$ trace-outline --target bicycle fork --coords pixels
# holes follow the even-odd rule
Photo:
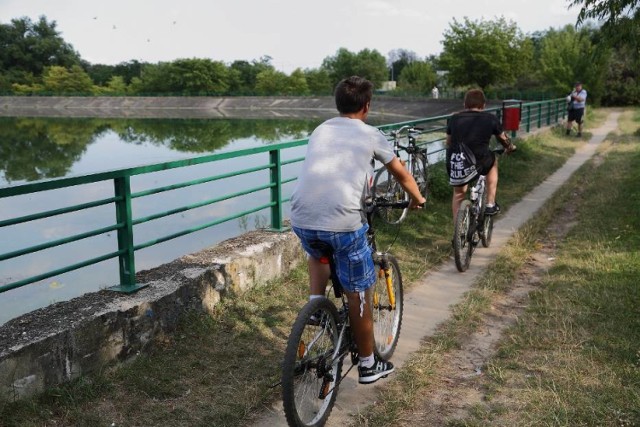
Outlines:
[[[382,266],[378,273],[378,277],[382,278],[384,275],[387,292],[389,299],[390,309],[395,310],[396,304],[392,273],[389,262],[382,254],[378,254],[382,260],[381,264]],[[374,288],[373,300],[373,304],[374,308],[379,308],[380,298],[378,293]]]

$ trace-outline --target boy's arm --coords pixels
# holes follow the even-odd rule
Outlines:
[[[516,148],[516,146],[512,143],[510,138],[508,137],[504,131],[498,135],[496,135],[496,137],[498,141],[505,149],[506,153],[508,153],[513,152]]]
[[[426,202],[426,200],[421,194],[413,176],[409,172],[402,164],[398,158],[394,157],[392,161],[386,164],[385,166],[389,171],[398,181],[405,191],[410,195],[411,199],[409,206],[409,208],[418,208]]]

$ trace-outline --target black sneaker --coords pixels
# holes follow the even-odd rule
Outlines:
[[[582,137],[582,133],[580,132],[578,132],[576,136],[577,137],[579,138]]]
[[[566,133],[567,136],[570,135],[570,130],[568,129],[567,128]]]
[[[500,208],[498,204],[496,202],[494,205],[490,207],[488,205],[485,209],[485,215],[490,216],[494,215],[500,212]]]
[[[375,361],[372,367],[367,368],[359,366],[358,368],[359,376],[359,383],[364,384],[369,384],[387,376],[394,371],[394,367],[392,363],[387,361],[384,361],[375,356]]]

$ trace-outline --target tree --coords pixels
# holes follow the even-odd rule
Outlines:
[[[51,93],[66,95],[93,94],[93,82],[86,72],[78,65],[74,65],[69,69],[59,66],[52,66],[47,68],[43,76],[43,80],[44,90]]]
[[[596,29],[586,27],[577,32],[573,26],[569,25],[559,30],[550,29],[540,40],[540,55],[537,69],[545,88],[557,96],[567,95],[575,81],[582,81],[589,90],[591,99],[596,101],[602,93],[604,77],[608,60],[608,54],[606,50],[598,49],[591,39],[597,35]]]
[[[408,65],[413,62],[418,61],[418,58],[415,52],[403,49],[396,49],[389,52],[388,57],[388,66],[390,67],[391,71],[389,80],[398,80],[404,68]]]
[[[333,87],[331,79],[327,70],[323,69],[305,69],[304,71],[305,77],[310,93],[316,95],[332,95]]]
[[[12,20],[10,24],[0,24],[0,70],[13,70],[13,77],[17,79],[16,83],[27,83],[29,75],[41,76],[46,67],[55,66],[69,68],[75,65],[80,65],[80,55],[74,51],[72,46],[64,41],[56,29],[56,21],[48,22],[43,15],[35,24],[27,17]]]
[[[600,21],[604,21],[604,25],[616,25],[621,19],[636,15],[640,4],[640,0],[570,0],[570,7],[580,7],[577,24],[581,24],[588,19],[595,19]]]
[[[444,69],[449,71],[448,79],[451,84],[460,86],[477,85],[482,88],[503,84],[512,84],[523,71],[530,58],[532,53],[530,49],[526,49],[525,38],[514,22],[508,22],[502,17],[493,21],[471,21],[465,17],[463,24],[454,19],[450,27],[444,34],[443,51],[440,57],[440,64]]]
[[[327,71],[332,81],[332,87],[336,85],[342,79],[355,75],[371,80],[375,87],[381,87],[382,83],[388,79],[388,71],[385,58],[379,52],[375,50],[364,49],[356,54],[344,48],[340,48],[335,56],[324,58],[321,68]]]
[[[429,93],[435,84],[437,79],[436,73],[428,63],[420,61],[416,61],[406,65],[403,69],[399,77],[398,88],[403,90],[407,90],[423,94]]]
[[[258,95],[279,95],[286,94],[288,91],[289,80],[285,73],[272,69],[267,69],[260,72],[256,77],[256,81],[255,90]]]

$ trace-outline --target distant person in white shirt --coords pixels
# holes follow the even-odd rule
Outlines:
[[[432,95],[433,99],[438,99],[439,97],[439,91],[437,87],[438,86],[434,86],[431,92],[432,92]]]

